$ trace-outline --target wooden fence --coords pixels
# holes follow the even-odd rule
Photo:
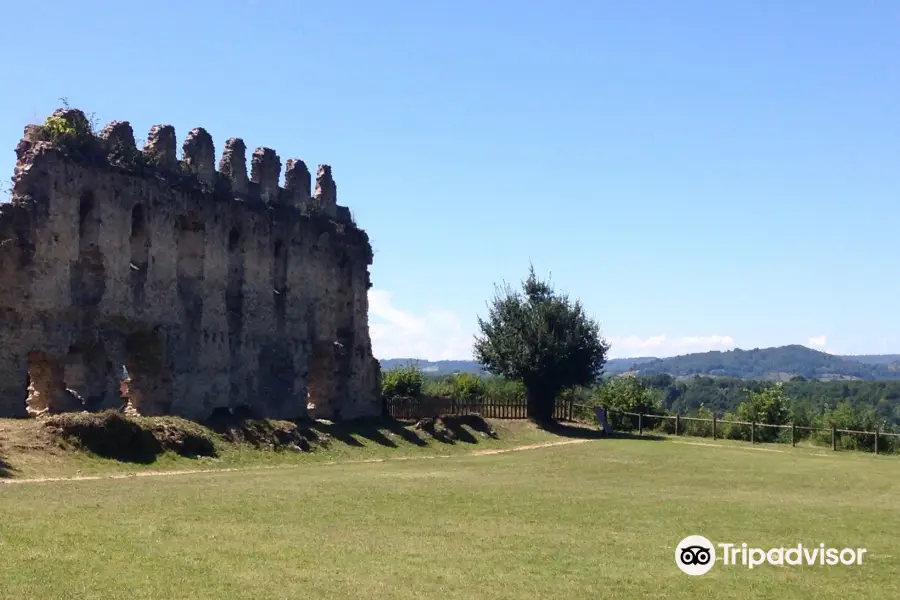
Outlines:
[[[478,414],[485,418],[502,419],[528,419],[526,399],[503,399],[481,398],[463,400],[447,397],[430,397],[418,398],[394,397],[385,400],[385,408],[387,415],[395,419],[414,420],[442,415]],[[557,400],[553,419],[564,421],[573,421],[575,408],[574,402],[570,400]]]
[[[625,417],[631,421],[624,430],[637,430],[638,435],[643,435],[645,431],[655,431],[668,434],[707,437],[714,439],[741,439],[754,443],[760,442],[789,443],[794,446],[801,440],[810,438],[815,433],[821,434],[820,439],[829,440],[832,450],[837,451],[842,445],[842,439],[853,439],[852,449],[870,451],[875,453],[900,451],[900,433],[844,429],[835,427],[827,428],[819,428],[787,424],[777,425],[747,421],[741,421],[713,418],[687,417],[676,415],[660,415],[607,410],[607,415]],[[621,421],[618,428],[614,425],[614,429],[623,429]],[[576,405],[575,410],[585,408],[580,405]]]

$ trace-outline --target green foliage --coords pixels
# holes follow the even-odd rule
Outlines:
[[[471,402],[483,398],[486,391],[486,386],[482,378],[470,373],[461,373],[451,377],[452,387],[451,396],[460,401],[467,402]]]
[[[95,134],[96,126],[94,117],[88,118],[83,112],[76,110],[70,110],[60,114],[55,113],[47,118],[40,127],[38,133],[38,138],[52,143],[55,147],[67,151],[70,155],[84,157],[91,157],[96,155],[99,148],[99,142]],[[61,100],[65,108],[70,109],[67,100],[63,97]]]
[[[845,400],[855,409],[873,409],[877,418],[893,425],[900,425],[900,381],[790,381],[783,384],[782,389],[789,398],[789,405],[795,424],[802,426],[814,426],[816,418]],[[685,380],[673,381],[669,384],[659,378],[665,376],[654,375],[639,378],[660,396],[662,406],[669,412],[685,415],[694,413],[702,404],[720,416],[727,412],[736,412],[738,405],[749,400],[751,392],[759,392],[771,386],[770,382],[750,381],[739,379],[698,376]]]
[[[783,383],[778,383],[771,387],[757,392],[749,391],[749,400],[740,404],[738,408],[738,414],[745,420],[777,425],[788,423],[791,415],[790,406],[790,399],[785,392]]]
[[[461,402],[476,402],[488,399],[494,402],[506,403],[510,402],[523,401],[525,397],[524,387],[521,382],[513,381],[501,377],[493,376],[481,377],[474,374],[462,373],[438,377],[424,377],[423,394],[431,396],[452,397]]]
[[[82,113],[76,112],[71,112],[68,118],[52,115],[47,118],[42,126],[42,131],[49,140],[60,144],[83,141],[89,138],[93,137],[94,133],[90,122]]]
[[[539,280],[531,266],[528,277],[523,283],[521,293],[507,285],[497,288],[487,319],[478,319],[481,332],[476,338],[474,349],[476,359],[488,372],[513,380],[522,382],[526,391],[529,415],[539,420],[548,420],[552,417],[558,393],[567,387],[590,385],[596,381],[606,360],[609,344],[600,337],[598,324],[587,316],[580,301],[571,302],[567,295],[555,292],[548,282]]]
[[[74,124],[61,117],[55,116],[49,116],[43,125],[43,131],[51,140],[55,140],[65,136],[77,136],[77,130]]]
[[[884,432],[892,429],[884,420],[879,418],[874,408],[860,407],[854,408],[850,402],[842,401],[832,409],[827,410],[821,417],[821,426],[827,428],[835,428],[844,430],[873,432],[878,431]],[[853,450],[874,451],[875,440],[873,435],[838,432],[838,444],[841,449]],[[879,440],[879,452],[892,452],[897,450],[898,439],[882,437]],[[821,444],[831,444],[831,434],[827,431],[813,433],[813,439]]]
[[[596,406],[601,406],[609,410],[608,419],[612,428],[627,431],[637,428],[637,422],[634,417],[621,414],[623,412],[654,414],[660,412],[660,407],[650,387],[638,378],[632,376],[616,377],[607,381],[596,389],[594,396]]]
[[[773,386],[758,392],[749,391],[749,399],[738,405],[737,410],[738,420],[771,425],[782,425],[790,422],[791,415],[789,398],[784,391],[783,384],[779,383]],[[769,427],[761,427],[756,430],[754,437],[757,441],[770,442],[778,438],[781,432],[779,428]]]
[[[699,409],[691,416],[700,419],[704,419],[704,421],[695,421],[687,419],[682,421],[683,425],[682,431],[684,435],[700,437],[712,437],[712,423],[707,421],[713,419],[713,412],[702,404]]]
[[[424,382],[424,377],[417,365],[410,363],[410,364],[387,371],[382,374],[382,395],[386,398],[404,397],[405,398],[421,398]]]

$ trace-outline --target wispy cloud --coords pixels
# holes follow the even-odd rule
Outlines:
[[[369,291],[370,331],[375,356],[380,359],[397,358],[416,358],[426,360],[471,360],[475,332],[464,326],[458,315],[451,311],[435,308],[419,315],[405,310],[396,304],[390,291],[373,289]],[[604,336],[611,343],[610,358],[624,358],[640,356],[666,357],[697,352],[734,349],[736,345],[733,336],[716,334],[669,337],[665,333],[642,338],[636,335],[624,336]],[[826,351],[827,338],[824,334],[810,337],[807,343],[809,347]]]
[[[458,316],[452,312],[444,310],[432,310],[420,315],[416,315],[401,309],[393,304],[391,292],[373,289],[369,291],[370,330],[374,355],[379,359],[396,358],[415,358],[427,360],[469,360],[472,356],[473,333],[465,331]]]
[[[611,344],[610,357],[614,358],[644,356],[666,357],[689,353],[731,349],[735,347],[734,339],[730,336],[724,335],[687,336],[671,338],[664,334],[642,338],[633,335],[625,337],[615,336],[607,338]]]

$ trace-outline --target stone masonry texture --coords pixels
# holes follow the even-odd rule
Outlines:
[[[117,120],[94,135],[82,111],[67,108],[56,111],[43,125],[29,125],[18,145],[11,203],[0,204],[0,417],[120,407],[145,415],[177,415],[202,421],[221,409],[272,418],[350,418],[379,414],[379,368],[370,346],[367,297],[373,253],[367,234],[352,221],[349,209],[338,205],[330,166],[319,165],[314,189],[304,161],[288,159],[285,188],[279,187],[282,161],[272,148],[260,148],[250,153],[252,171],[248,178],[246,145],[236,137],[227,141],[216,171],[214,140],[202,127],[190,130],[178,159],[174,127],[155,124],[143,149],[137,149],[130,124]]]

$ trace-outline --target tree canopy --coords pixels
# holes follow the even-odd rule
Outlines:
[[[599,324],[587,315],[580,301],[571,301],[567,294],[557,293],[548,281],[539,280],[532,265],[520,292],[507,284],[497,287],[486,319],[478,318],[480,334],[476,336],[474,347],[475,358],[487,372],[523,382],[527,396],[529,416],[538,420],[548,420],[552,417],[558,393],[564,388],[594,384],[601,374],[610,346],[600,335]]]

